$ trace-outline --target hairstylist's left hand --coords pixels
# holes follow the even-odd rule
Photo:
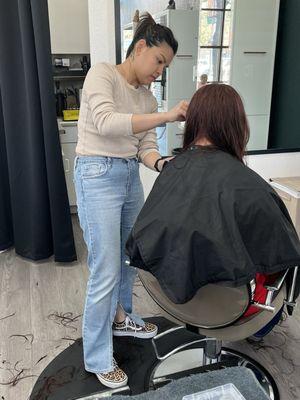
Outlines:
[[[161,159],[161,160],[158,161],[158,167],[161,172],[162,170],[166,164],[174,158],[174,156],[169,156],[171,157],[166,157]]]

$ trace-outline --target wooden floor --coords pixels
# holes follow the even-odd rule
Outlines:
[[[71,264],[62,264],[54,263],[52,259],[42,263],[35,263],[21,258],[15,255],[14,250],[10,250],[0,254],[0,283],[1,287],[0,312],[0,400],[27,400],[35,382],[42,371],[54,357],[81,335],[81,320],[87,276],[86,257],[86,250],[76,216],[73,216],[75,238],[78,257],[78,261]],[[228,346],[244,352],[263,364],[273,375],[279,386],[282,400],[300,400],[300,308],[298,308],[292,317],[288,318],[278,326],[260,344],[244,341],[233,343]],[[161,315],[161,312],[145,291],[138,281],[134,290],[135,311],[144,316]]]

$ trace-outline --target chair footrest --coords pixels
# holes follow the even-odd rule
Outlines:
[[[186,330],[184,326],[175,326],[157,335],[152,339],[152,343],[156,356],[158,360],[164,360],[173,354],[188,347],[195,345],[205,340],[203,335],[196,333],[191,332]]]

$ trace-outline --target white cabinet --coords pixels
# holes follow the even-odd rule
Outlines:
[[[269,120],[270,118],[269,114],[265,115],[247,115],[249,125],[250,129],[250,138],[247,147],[248,150],[252,150],[267,149],[268,141]]]
[[[74,164],[74,160],[76,155],[75,151],[76,147],[76,143],[63,143],[61,144],[62,150],[62,155],[66,181],[68,195],[69,201],[70,206],[75,206],[76,204],[76,197],[74,185],[73,181],[74,175],[73,176]]]
[[[74,185],[73,181],[74,177],[74,162],[76,155],[75,151],[76,149],[78,135],[77,126],[77,122],[60,122],[59,125],[60,138],[65,176],[69,201],[70,206],[76,206],[76,197]]]
[[[233,36],[231,75],[231,84],[240,94],[243,99],[247,116],[249,120],[251,140],[248,145],[248,150],[258,150],[267,148],[268,133],[271,102],[273,81],[273,75],[276,45],[279,5],[279,0],[235,0],[234,11]]]
[[[51,49],[52,54],[87,54],[90,52],[89,37],[88,2],[88,0],[48,0],[49,20],[50,27]]]

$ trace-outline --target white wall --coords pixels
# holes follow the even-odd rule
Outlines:
[[[260,175],[267,180],[272,177],[283,177],[300,176],[300,152],[293,152],[291,153],[284,153],[268,154],[254,155],[246,157],[246,162],[248,166]]]
[[[270,178],[283,177],[300,176],[300,152],[295,152],[291,153],[280,153],[272,154],[252,155],[246,157],[246,164],[266,180],[269,181]],[[140,169],[140,174],[144,189],[145,198],[147,197],[158,175],[157,172],[150,170],[142,165]]]
[[[116,62],[115,53],[115,31],[114,8],[114,1],[110,0],[88,0],[89,18],[90,46],[91,66],[98,62],[108,62],[113,64]]]
[[[88,12],[88,0],[48,0],[49,20],[51,47],[51,52],[55,54],[87,54],[90,52],[89,39],[89,31],[88,27],[89,23]]]

